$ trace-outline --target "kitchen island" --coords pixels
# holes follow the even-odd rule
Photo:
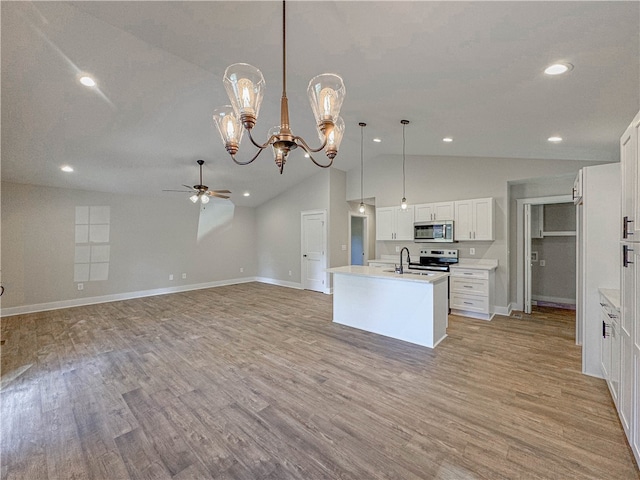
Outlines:
[[[379,268],[364,266],[343,266],[326,270],[333,275],[333,322],[424,346],[433,348],[446,337],[448,307],[447,296],[447,273],[430,272],[426,275],[410,271],[399,274]]]

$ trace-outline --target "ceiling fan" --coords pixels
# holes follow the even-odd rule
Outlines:
[[[193,194],[188,198],[195,204],[199,199],[203,205],[209,202],[209,197],[214,197],[226,199],[230,197],[224,194],[231,194],[232,192],[228,190],[209,190],[207,186],[203,185],[202,176],[202,168],[205,160],[197,160],[200,170],[200,179],[199,184],[192,186],[182,185],[190,190],[162,190],[165,191],[191,193]]]

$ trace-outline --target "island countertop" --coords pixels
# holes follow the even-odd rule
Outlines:
[[[412,282],[429,283],[437,283],[446,279],[450,273],[440,272],[428,272],[428,274],[418,273],[423,271],[405,269],[405,273],[401,274],[385,271],[386,269],[375,267],[352,265],[330,268],[326,270],[329,273],[372,277]]]

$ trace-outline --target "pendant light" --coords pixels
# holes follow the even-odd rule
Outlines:
[[[244,63],[233,64],[226,69],[223,80],[227,92],[232,105],[221,107],[214,112],[213,118],[228,153],[236,164],[245,165],[252,163],[268,145],[272,147],[276,164],[281,174],[290,151],[300,147],[308,154],[311,161],[319,167],[326,168],[331,166],[336,155],[343,136],[345,124],[339,114],[346,92],[342,78],[335,74],[327,73],[316,76],[309,83],[307,92],[315,118],[318,134],[321,144],[318,148],[311,148],[302,137],[293,134],[289,122],[289,111],[286,90],[286,8],[284,0],[282,6],[282,78],[283,86],[280,109],[280,124],[269,130],[266,143],[259,143],[252,137],[252,130],[257,121],[260,106],[264,92],[265,80],[259,69]],[[250,141],[258,150],[252,158],[246,161],[237,160],[236,156],[244,130],[247,131]],[[328,158],[328,163],[321,163],[313,158],[312,154],[323,150]]]
[[[401,209],[406,210],[407,208],[406,191],[405,193],[406,186],[405,163],[406,163],[405,158],[405,128],[408,123],[409,125],[409,120],[401,120],[401,124],[403,125],[403,148],[402,155],[403,161],[402,159],[403,181],[403,196],[401,202]]]
[[[363,199],[363,143],[364,145],[363,135],[364,127],[366,127],[366,123],[360,121],[359,125],[361,128],[361,201],[359,207],[359,212],[361,213],[365,213],[366,208]]]

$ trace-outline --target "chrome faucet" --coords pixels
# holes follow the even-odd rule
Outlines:
[[[396,268],[396,273],[403,274],[403,267],[402,263],[403,253],[406,249],[407,255],[407,265],[409,265],[410,261],[410,253],[407,247],[403,247],[400,252],[400,264],[399,268]]]

